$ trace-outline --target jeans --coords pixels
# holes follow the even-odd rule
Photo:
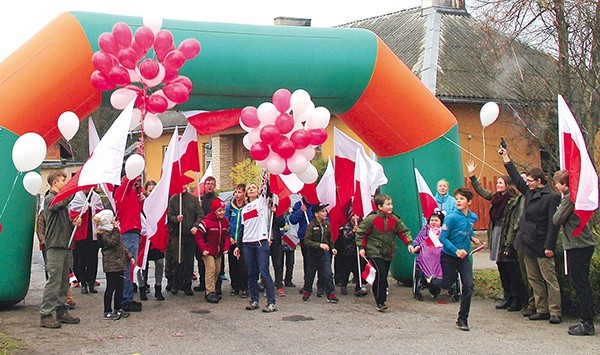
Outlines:
[[[137,259],[140,237],[140,233],[137,231],[128,231],[122,234],[122,239],[125,246],[133,256]],[[133,302],[133,283],[130,279],[129,274],[130,276],[131,264],[126,262],[126,268],[124,272],[124,280],[123,297],[122,302],[124,303]]]
[[[331,256],[330,252],[319,249],[309,249],[307,252],[307,259],[308,265],[304,280],[304,285],[303,290],[309,293],[312,293],[312,287],[317,270],[318,270],[324,284],[325,295],[329,297],[329,296],[334,290],[333,278],[331,266]]]
[[[443,273],[443,278],[441,284],[438,278],[432,281],[433,285],[448,289],[450,289],[457,278],[457,273],[460,274],[462,287],[461,302],[458,316],[460,320],[467,321],[469,314],[470,307],[473,290],[473,275],[470,257],[460,258],[443,253],[441,255],[441,262]]]
[[[592,291],[589,279],[590,267],[590,263],[594,250],[594,246],[572,249],[566,251],[567,253],[567,258],[568,272],[570,276],[579,301],[579,312],[582,319],[585,322],[593,323],[594,314],[593,299]]]
[[[270,250],[268,240],[261,240],[263,241],[244,243],[242,247],[248,274],[248,283],[250,296],[252,302],[259,302],[259,291],[258,282],[259,274],[262,276],[265,286],[267,300],[269,304],[276,304],[275,291],[273,280],[269,272],[269,256]]]

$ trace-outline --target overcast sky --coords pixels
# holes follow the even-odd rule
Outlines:
[[[146,16],[203,22],[220,22],[265,25],[272,25],[275,17],[281,16],[311,18],[313,27],[329,27],[356,20],[388,13],[421,5],[422,0],[360,0],[356,1],[340,0],[204,0],[197,1],[169,0],[156,1],[152,0],[23,0],[12,1],[9,6],[5,4],[0,12],[0,60],[6,58],[60,13],[67,11],[82,11],[117,14],[143,17]]]

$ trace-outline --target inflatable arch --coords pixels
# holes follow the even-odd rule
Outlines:
[[[433,183],[443,176],[454,186],[460,186],[463,180],[459,150],[447,140],[458,142],[457,120],[426,88],[380,39],[370,31],[359,29],[262,26],[163,20],[163,28],[172,31],[176,44],[185,38],[196,38],[202,45],[201,55],[181,69],[181,74],[189,77],[195,85],[189,101],[177,108],[184,110],[198,109],[217,110],[257,105],[270,99],[273,92],[282,87],[292,90],[306,88],[317,105],[326,107],[346,124],[378,155],[390,182],[381,191],[394,197],[395,209],[416,236],[419,229],[418,200],[412,167],[414,162],[426,180]],[[91,62],[92,54],[98,49],[97,40],[102,32],[110,31],[115,23],[123,21],[135,29],[142,25],[142,18],[93,13],[71,12],[60,15],[14,53],[0,64],[0,166],[0,202],[6,202],[17,172],[11,160],[12,145],[18,136],[31,131],[41,134],[49,145],[61,137],[57,127],[57,117],[64,111],[73,111],[83,118],[108,100],[108,94],[102,94],[93,88],[89,79],[94,69]],[[29,286],[35,199],[23,190],[20,177],[8,202],[9,206],[2,217],[3,230],[0,234],[0,304],[5,306],[17,303],[25,297]],[[400,282],[412,281],[412,257],[400,247],[390,269],[392,274]]]

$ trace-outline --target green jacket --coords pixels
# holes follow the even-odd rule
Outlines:
[[[306,228],[306,232],[304,240],[304,244],[307,248],[316,249],[320,249],[320,244],[327,244],[332,251],[335,248],[332,239],[330,224],[325,220],[321,225],[315,218],[308,224]]]
[[[360,224],[356,233],[356,243],[360,250],[365,249],[366,256],[370,258],[381,258],[385,260],[390,260],[394,257],[396,242],[396,236],[401,239],[403,243],[407,246],[411,244],[412,240],[411,234],[408,228],[399,217],[393,214],[387,215],[380,211],[378,211],[368,215]]]
[[[591,231],[588,224],[586,224],[578,236],[573,236],[573,232],[578,228],[581,222],[580,218],[574,213],[575,204],[570,200],[570,194],[567,192],[563,197],[557,209],[552,218],[553,224],[559,227],[562,225],[564,233],[563,244],[564,251],[565,250],[595,246],[596,242],[592,232]]]
[[[97,235],[102,247],[101,250],[102,254],[103,270],[105,273],[112,272],[123,272],[126,268],[133,256],[124,245],[118,229],[115,228],[111,231],[100,231]]]
[[[57,192],[50,190],[44,199],[44,210],[43,210],[45,222],[45,248],[67,249],[73,228],[73,225],[69,215],[68,206],[73,197],[72,196],[61,201],[51,206],[51,203],[57,195]]]
[[[185,193],[173,195],[169,200],[168,205],[168,226],[170,237],[179,237],[179,222],[177,221],[177,217],[180,213],[180,197],[181,199],[181,213],[183,216],[181,232],[182,230],[182,237],[193,238],[193,236],[190,231],[194,227],[199,227],[200,223],[204,217],[204,214],[197,197],[188,192],[183,192]]]

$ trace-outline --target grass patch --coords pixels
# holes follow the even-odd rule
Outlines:
[[[498,270],[496,269],[479,269],[474,271],[474,291],[473,296],[477,298],[484,299],[503,299],[504,293],[502,288]]]
[[[24,349],[23,345],[22,345],[21,341],[18,340],[11,337],[0,331],[0,355],[5,355],[10,354],[15,350]]]

